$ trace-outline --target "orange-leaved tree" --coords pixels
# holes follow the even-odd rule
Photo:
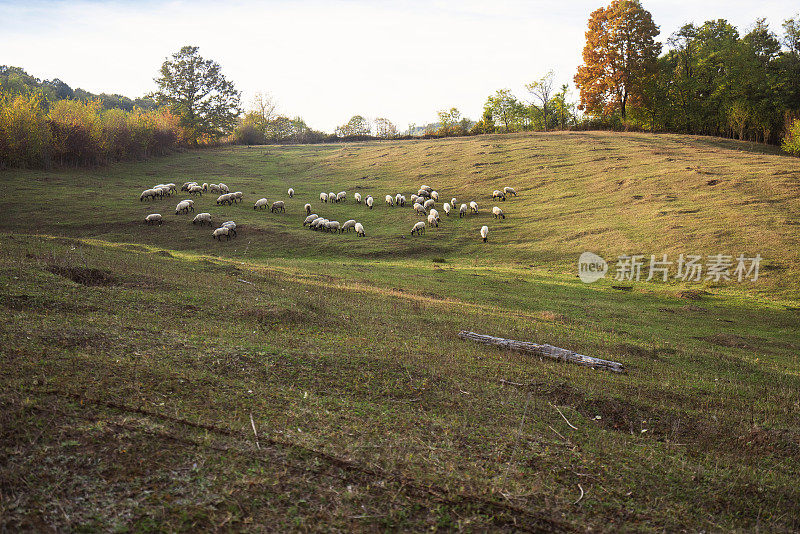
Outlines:
[[[580,91],[580,108],[594,114],[611,115],[618,111],[624,122],[626,116],[626,106],[636,103],[642,95],[642,88],[648,77],[655,75],[656,61],[662,46],[653,39],[660,33],[649,12],[643,8],[638,0],[613,0],[608,7],[596,9],[590,16],[583,55],[584,64],[580,66],[574,80]]]

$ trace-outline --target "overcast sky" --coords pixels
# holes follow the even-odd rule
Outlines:
[[[283,114],[302,116],[311,127],[329,132],[355,114],[389,118],[403,131],[411,122],[420,125],[435,121],[437,110],[458,107],[464,116],[478,119],[487,96],[500,88],[510,88],[520,97],[526,97],[524,85],[553,68],[558,83],[570,83],[580,60],[589,13],[609,0],[509,1],[498,0],[428,1],[377,0],[232,2],[199,0],[155,2],[15,1],[0,0],[0,64],[19,66],[38,78],[60,78],[72,87],[136,97],[156,89],[153,80],[163,60],[187,43],[199,46],[201,55],[220,63],[224,73],[243,93],[243,102],[247,108],[256,90],[271,93]],[[660,42],[684,23],[724,18],[744,32],[757,17],[765,17],[779,36],[782,22],[800,11],[797,1],[681,0],[642,0],[661,30]]]

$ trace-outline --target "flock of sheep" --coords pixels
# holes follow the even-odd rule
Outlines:
[[[439,193],[428,185],[421,185],[417,193],[410,195],[410,203],[415,213],[426,218],[426,221],[419,221],[412,226],[411,235],[420,235],[425,232],[426,227],[439,227],[441,218],[435,204],[440,200]],[[359,238],[366,235],[362,224],[352,218],[343,223],[321,217],[312,211],[311,203],[306,203],[304,207],[307,216],[302,224],[314,230],[341,233],[353,230]],[[217,205],[230,205],[241,202],[244,196],[242,192],[230,192],[228,186],[222,183],[216,184],[186,182],[179,189],[193,195],[201,195],[205,192],[221,193],[216,201]],[[179,191],[175,183],[157,185],[142,192],[139,201],[153,200],[171,196]],[[254,205],[253,210],[270,208],[271,213],[285,213],[285,202],[281,200],[270,203],[267,198],[259,198]],[[227,221],[212,232],[212,237],[220,240],[224,235],[228,240],[236,235],[236,225],[234,221]],[[336,193],[320,193],[319,200],[323,203],[339,203],[347,201],[347,191]],[[478,214],[478,205],[475,201],[459,204],[458,213],[460,218],[466,217],[470,213]],[[387,194],[384,200],[389,207],[404,207],[407,203],[406,197],[399,193],[394,196]],[[186,199],[179,202],[176,207],[176,215],[194,212],[194,200]],[[493,191],[491,199],[505,201],[508,196],[518,196],[512,187],[505,187],[502,191],[498,190]],[[196,215],[192,222],[196,224],[213,226],[211,214],[204,212]],[[361,193],[355,192],[354,197],[357,204],[363,204],[371,210],[374,206],[374,198],[368,194],[363,200]],[[456,198],[452,198],[449,202],[443,202],[442,208],[446,216],[450,216],[457,204]],[[147,224],[163,224],[162,214],[153,213],[144,218]],[[505,219],[505,215],[499,206],[493,206],[492,211],[494,218]],[[485,224],[479,231],[483,242],[487,242],[489,229]],[[294,188],[289,188],[287,193],[290,198],[294,198]]]

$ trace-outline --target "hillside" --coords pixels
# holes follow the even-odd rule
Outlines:
[[[0,326],[4,391],[0,393],[0,528],[179,530],[447,529],[491,530],[798,530],[800,451],[799,270],[800,162],[756,145],[691,136],[593,133],[532,134],[336,145],[219,148],[91,170],[3,172],[0,200],[0,305],[9,317]],[[609,277],[588,286],[577,278],[577,258],[588,249],[613,262],[618,254],[760,254],[764,261],[756,282],[617,282]],[[139,192],[157,182],[223,182],[246,195],[241,205],[217,207],[211,194],[196,198],[196,210],[240,225],[237,238],[220,242],[173,210],[179,197],[140,203]],[[555,345],[624,363],[629,373],[616,375],[469,344],[455,336],[462,329]],[[385,193],[413,193],[422,182],[461,202],[478,201],[478,216],[443,218],[442,226],[419,237],[408,235],[417,215],[382,203]],[[323,234],[301,227],[306,202],[327,219],[363,221],[368,236]],[[288,202],[285,215],[252,210],[253,202],[263,196]],[[346,204],[319,204],[319,191],[349,191]],[[492,203],[491,190],[514,186],[520,196]],[[356,191],[376,197],[373,211],[353,203]],[[144,216],[157,211],[166,217],[162,227],[143,225]],[[508,217],[497,222],[489,210],[497,203]],[[490,227],[488,244],[477,237],[482,224]]]

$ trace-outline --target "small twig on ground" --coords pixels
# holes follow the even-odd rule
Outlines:
[[[563,440],[566,442],[568,442],[570,441],[566,438],[551,426],[549,424],[548,427]]]
[[[521,383],[509,381],[501,378],[499,381],[500,383],[509,385],[521,387],[525,386],[526,385]]]
[[[564,415],[559,408],[551,403],[549,404],[554,407],[565,421],[567,423],[569,427],[573,429],[578,430],[578,428],[571,424]]]
[[[584,491],[581,485],[579,483],[578,486],[580,490],[580,497],[573,503],[576,505],[581,501],[584,496]]]
[[[254,285],[253,282],[248,281],[243,279],[237,279],[238,282],[246,283],[247,284]]]
[[[257,433],[256,428],[252,414],[251,412],[250,414],[250,420],[252,428],[254,432],[255,438],[255,442],[257,447],[260,451],[260,447]]]

